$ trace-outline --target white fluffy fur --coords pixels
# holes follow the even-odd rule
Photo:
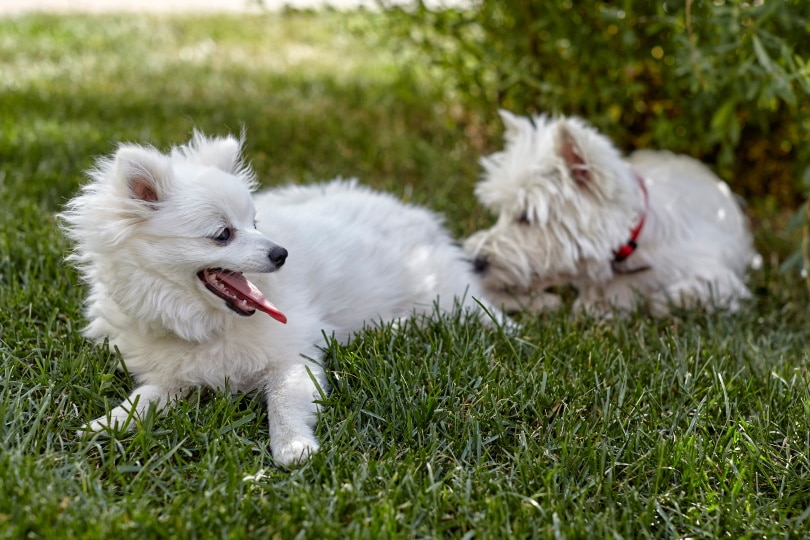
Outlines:
[[[540,309],[558,304],[558,298],[543,291],[552,285],[571,284],[580,292],[575,307],[598,315],[644,307],[657,315],[667,315],[672,304],[737,309],[741,300],[751,296],[744,283],[745,272],[757,259],[746,219],[729,188],[705,166],[691,158],[660,151],[638,151],[625,160],[608,139],[578,118],[520,117],[501,110],[505,131],[505,149],[482,159],[484,177],[476,187],[477,200],[498,217],[494,226],[471,235],[464,247],[475,259],[490,299],[510,309]],[[637,241],[638,249],[622,263],[613,262],[613,252],[628,241],[632,230],[644,211],[647,217]],[[649,196],[647,210],[638,177],[644,180]]]
[[[92,431],[128,426],[152,404],[161,408],[196,387],[263,392],[267,399],[272,453],[279,464],[288,465],[304,460],[319,448],[313,430],[316,419],[317,384],[327,388],[320,360],[324,334],[346,339],[366,325],[441,309],[451,311],[458,303],[485,316],[473,298],[483,295],[460,247],[455,246],[436,214],[347,181],[272,189],[253,199],[251,193],[256,184],[251,170],[241,163],[241,143],[233,138],[207,138],[197,133],[192,141],[166,155],[152,148],[123,144],[111,158],[100,160],[89,182],[60,215],[67,233],[75,244],[73,259],[89,286],[86,336],[120,350],[126,366],[140,384],[123,404],[85,426]],[[260,312],[248,317],[235,314],[196,277],[198,270],[217,267],[245,273],[289,319],[285,325]],[[269,260],[268,251],[279,245],[290,251],[282,269]],[[226,246],[212,239],[226,226],[235,231]]]

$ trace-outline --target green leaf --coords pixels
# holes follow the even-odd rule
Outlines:
[[[716,142],[728,142],[735,145],[738,143],[740,134],[740,123],[736,111],[736,99],[731,99],[724,102],[714,113],[710,125],[712,131],[710,135],[710,139]]]
[[[804,205],[801,205],[798,210],[794,212],[786,227],[786,232],[794,232],[804,225],[807,221],[807,213]]]
[[[752,36],[752,41],[755,54],[760,65],[768,72],[773,74],[775,71],[775,66],[767,52],[763,46],[757,35]]]
[[[794,271],[798,271],[802,269],[804,265],[803,262],[803,255],[800,250],[793,253],[780,265],[779,270],[782,273],[786,273]]]

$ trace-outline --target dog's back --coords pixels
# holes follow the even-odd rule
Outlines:
[[[453,311],[455,301],[475,311],[480,311],[472,297],[480,299],[483,295],[477,280],[460,247],[455,245],[438,215],[424,208],[406,204],[391,195],[375,191],[351,181],[336,180],[323,184],[283,187],[269,190],[256,196],[258,226],[264,233],[285,245],[296,246],[291,252],[284,269],[273,276],[274,289],[280,293],[295,290],[310,297],[321,309],[324,320],[338,336],[346,338],[366,324],[400,319],[416,313],[432,314],[437,306],[443,311]]]
[[[629,156],[628,161],[648,184],[650,203],[654,215],[663,216],[667,231],[659,230],[656,235],[669,241],[682,241],[691,244],[693,250],[701,246],[714,246],[726,263],[742,272],[759,259],[752,246],[752,239],[747,218],[742,210],[739,199],[724,181],[719,178],[704,164],[688,156],[674,154],[667,151],[639,150]],[[735,247],[724,256],[723,246]],[[707,242],[707,236],[717,237],[715,242]],[[656,223],[650,222],[649,229],[657,229]],[[702,236],[699,242],[694,240],[693,235]],[[749,250],[740,250],[739,246],[750,246]]]

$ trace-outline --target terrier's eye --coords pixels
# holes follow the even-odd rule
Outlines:
[[[232,228],[227,227],[223,229],[215,236],[212,238],[217,242],[223,244],[227,244],[230,240],[233,234]]]
[[[530,224],[528,213],[524,211],[524,212],[518,217],[517,222],[522,225],[526,225]]]

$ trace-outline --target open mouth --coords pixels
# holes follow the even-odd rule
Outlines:
[[[266,313],[281,323],[287,323],[287,317],[271,303],[253,283],[246,279],[242,273],[216,268],[209,268],[198,271],[197,275],[208,290],[225,301],[226,305],[237,314],[244,316],[251,316],[258,310]]]

